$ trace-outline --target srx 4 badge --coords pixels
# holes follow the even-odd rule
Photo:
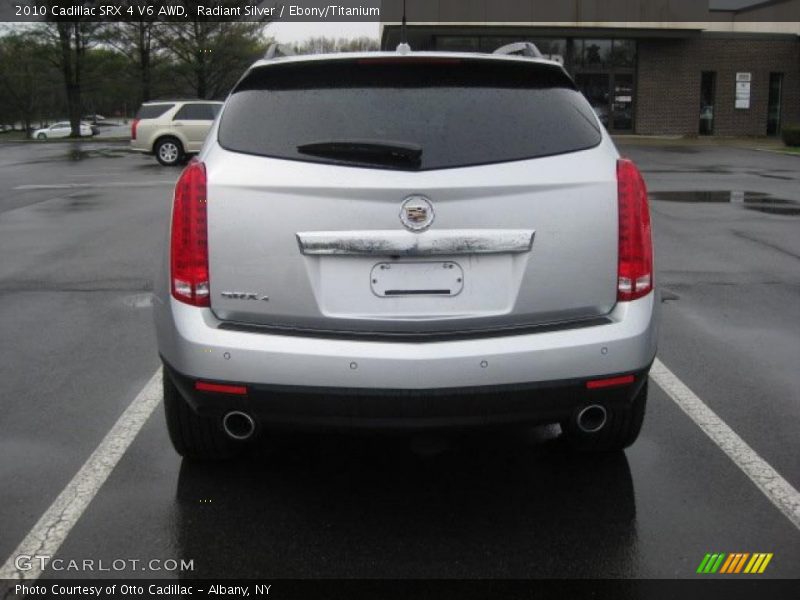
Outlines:
[[[228,292],[226,291],[219,294],[224,298],[229,299],[244,300],[269,301],[269,297],[255,293],[243,292]]]

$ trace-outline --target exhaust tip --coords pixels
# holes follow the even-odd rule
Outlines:
[[[576,418],[576,423],[579,429],[585,433],[595,433],[600,431],[606,424],[608,415],[606,410],[602,405],[595,404],[584,407],[578,414]]]
[[[255,431],[255,422],[251,416],[246,413],[239,411],[230,411],[223,418],[223,429],[228,436],[233,439],[243,441],[251,438]]]

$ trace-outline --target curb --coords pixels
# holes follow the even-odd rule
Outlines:
[[[618,143],[636,145],[636,144],[654,146],[675,146],[721,148],[760,149],[781,152],[783,145],[778,145],[770,138],[711,137],[661,136],[617,135],[611,135],[612,139]],[[774,148],[763,147],[776,144]],[[763,146],[758,148],[759,143]]]
[[[790,156],[800,157],[800,152],[793,152],[789,151],[772,149],[764,148],[752,148],[753,150],[761,152],[765,152]]]

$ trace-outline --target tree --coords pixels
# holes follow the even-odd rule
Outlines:
[[[132,103],[138,105],[137,98],[139,91],[139,82],[138,78],[131,68],[129,60],[122,54],[111,47],[99,45],[86,54],[82,90],[82,101],[84,113],[111,115],[116,116],[127,110]]]
[[[348,52],[375,51],[379,49],[380,45],[378,40],[364,36],[352,39],[344,38],[337,39],[319,36],[321,37],[311,37],[299,44],[294,45],[293,49],[298,54],[316,54],[325,53]]]
[[[58,51],[56,62],[60,68],[64,78],[70,124],[71,124],[71,137],[80,137],[81,99],[81,90],[83,61],[89,42],[89,31],[91,27],[78,21],[74,22],[56,22],[49,27],[58,35]]]
[[[46,59],[47,51],[38,41],[37,37],[34,33],[27,31],[18,33],[11,33],[0,38],[0,102],[8,122],[13,123],[18,119],[22,121],[26,134],[30,134],[31,124],[35,116],[41,116],[44,99],[52,97],[54,92],[50,75],[51,66]]]
[[[376,51],[380,50],[380,41],[377,39],[364,36],[347,40],[343,44],[341,40],[340,41],[341,52],[353,52]]]
[[[81,98],[81,90],[84,60],[87,50],[97,41],[96,35],[102,24],[79,20],[65,20],[58,17],[50,18],[54,19],[43,25],[41,30],[42,36],[50,48],[49,59],[61,72],[64,80],[69,120],[71,124],[71,137],[80,137],[80,124],[82,107]],[[80,1],[74,0],[71,6],[93,6],[95,2],[88,0]],[[59,0],[47,0],[48,12],[51,5],[56,5]],[[68,17],[73,19],[78,17]]]
[[[263,55],[268,44],[263,34],[265,24],[260,22],[214,22],[195,19],[187,22],[171,22],[159,23],[156,27],[155,34],[159,42],[176,61],[175,74],[180,77],[191,87],[198,98],[222,98],[251,63]]]
[[[139,102],[145,102],[151,99],[153,87],[153,71],[154,65],[159,55],[160,47],[154,34],[155,26],[153,18],[139,17],[140,20],[111,23],[104,27],[102,38],[103,42],[109,45],[126,57],[136,73],[139,88],[138,95]]]

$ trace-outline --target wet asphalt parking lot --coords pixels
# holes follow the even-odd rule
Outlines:
[[[800,578],[800,511],[796,490],[800,485],[800,157],[724,147],[621,143],[621,152],[639,162],[651,190],[658,282],[663,294],[659,361],[773,470],[761,472],[761,487],[736,463],[751,460],[752,454],[726,454],[657,382],[652,381],[645,425],[638,442],[624,453],[598,457],[569,455],[560,445],[555,427],[507,434],[406,438],[296,435],[271,450],[232,464],[203,465],[182,461],[169,444],[159,403],[105,481],[96,481],[73,525],[55,524],[45,534],[60,543],[56,556],[65,559],[190,559],[195,567],[192,573],[119,571],[113,577],[583,577],[691,578],[706,552],[765,552],[775,554],[762,577]],[[148,296],[168,221],[171,187],[179,173],[113,143],[0,144],[0,380],[0,561],[12,556],[159,368]],[[90,573],[45,570],[41,577],[92,577]],[[787,486],[766,492],[775,471]]]

